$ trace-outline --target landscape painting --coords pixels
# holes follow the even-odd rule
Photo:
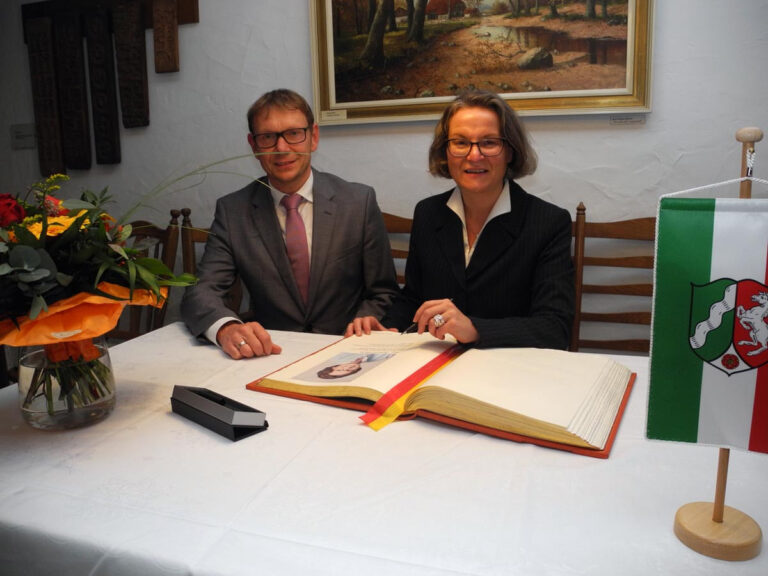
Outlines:
[[[311,0],[315,102],[320,123],[372,122],[435,118],[455,95],[467,89],[484,89],[502,94],[521,115],[611,112],[642,112],[650,110],[650,32],[652,0]]]

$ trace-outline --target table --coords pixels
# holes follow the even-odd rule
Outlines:
[[[610,459],[602,460],[496,439],[426,421],[397,422],[376,433],[360,424],[356,412],[245,390],[245,384],[335,339],[328,336],[273,332],[273,339],[284,346],[282,356],[231,362],[215,347],[197,342],[181,324],[173,324],[110,350],[118,380],[116,409],[105,421],[84,429],[51,433],[31,429],[20,419],[16,386],[0,390],[0,573],[4,575],[282,575],[510,575],[768,574],[768,549],[751,561],[730,563],[701,556],[680,543],[671,530],[676,509],[689,501],[713,500],[718,451],[711,447],[646,440],[644,435],[648,381],[647,357],[616,357],[639,374]],[[174,384],[204,386],[265,411],[271,426],[267,431],[234,443],[171,412],[170,398]],[[768,529],[768,457],[733,450],[726,503],[751,515],[764,530]]]

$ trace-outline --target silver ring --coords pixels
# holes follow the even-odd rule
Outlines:
[[[445,324],[445,320],[442,315],[438,313],[438,314],[434,315],[432,319],[436,328],[438,328],[444,325]]]
[[[247,344],[247,343],[244,339],[240,341],[236,346],[238,350],[243,346]]]

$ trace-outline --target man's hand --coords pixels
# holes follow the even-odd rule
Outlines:
[[[397,331],[396,328],[387,328],[380,323],[378,319],[372,316],[368,316],[364,317],[358,317],[348,324],[344,336],[348,337],[352,335],[361,336],[364,334],[369,334],[373,331]]]
[[[272,342],[269,333],[257,322],[242,323],[232,322],[221,327],[217,334],[217,340],[222,349],[233,359],[249,358],[274,354],[279,354],[282,350],[280,346]]]

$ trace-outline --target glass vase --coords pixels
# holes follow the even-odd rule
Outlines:
[[[97,338],[29,347],[25,348],[19,360],[19,401],[23,419],[33,427],[46,430],[76,428],[103,420],[113,410],[115,403],[115,383],[106,338],[102,336]]]

